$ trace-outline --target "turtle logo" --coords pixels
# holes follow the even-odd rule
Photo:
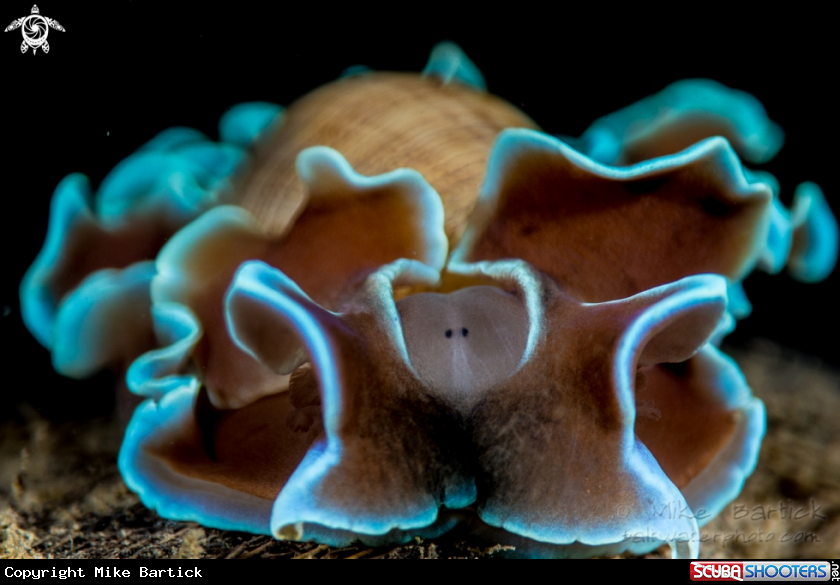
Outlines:
[[[21,45],[21,52],[24,53],[31,47],[34,55],[39,47],[45,53],[49,53],[49,45],[47,41],[48,32],[50,27],[59,31],[64,32],[65,30],[57,21],[40,15],[37,5],[33,5],[30,15],[13,21],[3,32],[7,32],[21,27],[24,41]]]

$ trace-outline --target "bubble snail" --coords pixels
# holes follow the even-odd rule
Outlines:
[[[356,70],[282,108],[265,102],[236,105],[219,122],[220,143],[184,127],[166,130],[116,166],[92,197],[86,177],[70,174],[55,189],[46,243],[20,286],[27,328],[50,350],[57,371],[80,379],[108,366],[124,373],[124,386],[145,399],[132,415],[119,456],[121,475],[147,506],[168,518],[339,546],[358,540],[373,546],[434,537],[458,526],[494,543],[511,544],[517,555],[555,557],[644,552],[668,542],[675,557],[698,556],[698,525],[719,513],[737,494],[756,464],[766,416],[736,364],[716,347],[751,308],[739,283],[756,267],[775,274],[784,268],[802,281],[819,281],[832,270],[837,254],[837,224],[816,184],[799,185],[791,211],[780,204],[776,179],[741,165],[767,161],[779,150],[784,136],[754,97],[707,80],[686,80],[592,124],[579,139],[560,139],[544,133],[523,112],[485,92],[482,74],[455,45],[441,42],[421,75]],[[661,514],[673,505],[693,513]]]

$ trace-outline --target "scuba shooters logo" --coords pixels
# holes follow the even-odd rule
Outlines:
[[[690,568],[690,577],[692,581],[819,581],[840,580],[837,574],[837,563],[825,561],[692,561]]]

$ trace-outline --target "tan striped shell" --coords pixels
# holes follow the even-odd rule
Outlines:
[[[398,73],[369,73],[343,79],[317,89],[296,101],[286,111],[282,125],[260,145],[249,168],[242,176],[235,191],[234,202],[250,211],[267,233],[278,235],[285,232],[305,201],[304,187],[295,171],[295,159],[302,149],[320,144],[339,151],[360,174],[371,176],[386,173],[398,168],[411,168],[420,172],[441,196],[446,214],[445,230],[452,247],[460,237],[480,191],[492,145],[499,132],[508,127],[537,128],[536,124],[523,113],[502,99],[461,84],[445,84],[437,78]]]

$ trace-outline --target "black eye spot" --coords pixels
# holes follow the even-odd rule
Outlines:
[[[446,330],[445,334],[447,338],[451,338],[453,333],[454,332],[450,329]]]
[[[464,328],[463,327],[461,331],[463,336],[465,337],[469,334],[468,329]]]

